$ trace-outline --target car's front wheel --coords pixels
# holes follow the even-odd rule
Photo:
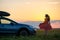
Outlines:
[[[29,34],[29,32],[27,30],[23,29],[24,30],[20,30],[19,33],[20,36],[28,36]]]

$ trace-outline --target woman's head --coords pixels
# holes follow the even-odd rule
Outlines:
[[[47,14],[45,14],[45,17],[49,17],[49,15]]]
[[[46,19],[49,21],[50,21],[50,18],[48,14],[45,14]]]

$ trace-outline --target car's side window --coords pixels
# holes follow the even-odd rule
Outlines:
[[[9,20],[1,19],[1,24],[10,24],[11,22]]]

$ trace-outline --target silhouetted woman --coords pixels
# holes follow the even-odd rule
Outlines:
[[[47,13],[45,16],[45,22],[44,20],[45,28],[45,35],[47,35],[49,29],[50,31],[52,28],[50,24],[50,17]]]
[[[50,31],[52,28],[50,24],[50,16],[47,14],[45,14],[45,18],[44,22],[39,24],[40,29],[43,29],[45,31],[45,35],[47,35],[49,29]]]

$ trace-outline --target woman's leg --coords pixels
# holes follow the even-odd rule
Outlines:
[[[45,36],[49,35],[48,34],[48,30],[45,30]]]

